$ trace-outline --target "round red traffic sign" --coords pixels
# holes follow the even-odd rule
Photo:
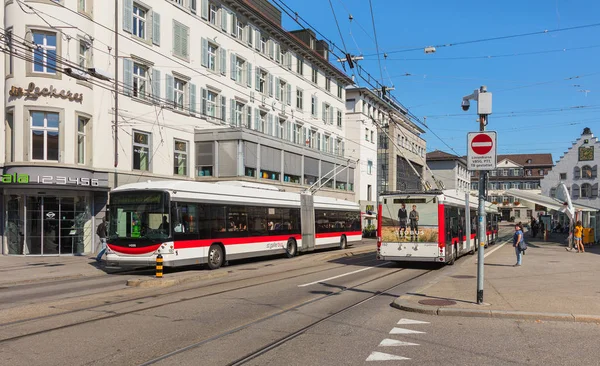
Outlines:
[[[477,134],[473,139],[471,143],[471,148],[474,153],[481,155],[487,154],[492,150],[493,146],[493,140],[489,135],[485,134]]]

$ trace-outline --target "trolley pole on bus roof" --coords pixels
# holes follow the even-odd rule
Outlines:
[[[486,226],[485,203],[486,181],[487,170],[496,169],[496,132],[488,133],[484,132],[488,123],[488,115],[492,113],[492,93],[488,93],[486,86],[482,86],[471,94],[464,97],[461,105],[463,110],[468,111],[470,104],[469,100],[473,100],[477,102],[477,106],[479,118],[479,132],[472,133],[468,133],[467,160],[469,170],[479,170],[479,175],[478,186],[479,190],[478,205],[478,222],[477,226],[478,246],[477,295],[477,303],[482,305],[483,301],[484,265],[484,252],[486,241]]]

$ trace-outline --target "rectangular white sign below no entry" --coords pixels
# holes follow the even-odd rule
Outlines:
[[[483,132],[468,132],[467,157],[467,170],[493,170],[496,168],[497,158],[497,148],[496,137],[497,135],[495,131],[487,131]]]

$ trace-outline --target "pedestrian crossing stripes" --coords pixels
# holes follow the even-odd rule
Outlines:
[[[392,339],[384,339],[379,345],[380,347],[384,347],[403,346],[418,346],[419,344],[407,342],[400,341]]]
[[[367,361],[380,361],[399,360],[410,360],[410,358],[403,357],[385,353],[373,351],[366,360]]]
[[[425,332],[422,332],[409,329],[394,327],[390,332],[390,334],[421,334]]]
[[[367,357],[366,361],[370,362],[375,361],[389,361],[393,360],[395,361],[410,360],[410,358],[383,352],[374,351]],[[391,347],[414,346],[418,346],[419,344],[388,338],[382,340],[378,346],[381,347]],[[404,334],[425,334],[426,332],[397,327],[393,327],[389,334],[399,335]],[[428,322],[403,318],[398,321],[397,325],[416,325],[431,324]]]
[[[404,318],[397,322],[398,325],[421,324],[430,324],[429,322],[414,320],[408,319],[404,319]]]

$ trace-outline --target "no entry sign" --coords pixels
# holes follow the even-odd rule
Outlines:
[[[472,132],[468,133],[467,157],[468,169],[471,170],[492,170],[496,168],[496,131],[487,131],[485,132]]]

